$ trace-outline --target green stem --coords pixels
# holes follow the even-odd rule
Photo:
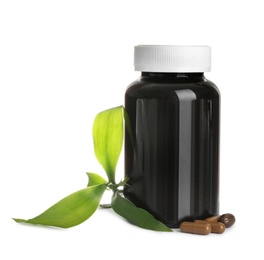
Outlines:
[[[107,208],[111,208],[112,207],[111,204],[100,204],[99,206],[102,208],[106,209]]]
[[[126,179],[120,181],[120,182],[116,184],[117,183],[108,182],[107,187],[113,191],[114,192],[119,191],[123,191],[119,189],[121,187],[128,186],[127,182],[128,180],[128,178],[124,178]]]

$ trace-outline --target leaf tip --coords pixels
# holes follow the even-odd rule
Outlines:
[[[173,230],[172,229],[168,227],[167,231],[164,232],[173,232]]]
[[[12,218],[15,222],[20,223],[25,223],[26,221],[27,220],[16,218]]]

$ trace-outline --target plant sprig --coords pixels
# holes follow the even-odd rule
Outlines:
[[[137,207],[130,201],[124,197],[122,188],[128,184],[128,177],[116,184],[115,175],[116,167],[123,145],[124,120],[127,127],[130,127],[128,117],[123,105],[100,112],[95,118],[93,126],[93,133],[94,151],[97,159],[102,166],[106,173],[108,180],[106,180],[101,176],[95,173],[87,172],[88,180],[87,187],[71,194],[61,200],[36,217],[27,220],[23,219],[13,218],[16,222],[60,227],[63,228],[69,228],[80,224],[91,217],[98,207],[105,190],[112,190],[113,194],[111,203],[106,205],[101,205],[101,207],[106,208],[112,207],[115,212],[126,219],[131,223],[140,227],[147,229],[159,231],[173,231],[165,225],[153,217],[150,213],[143,209]],[[130,134],[130,129],[127,130]]]

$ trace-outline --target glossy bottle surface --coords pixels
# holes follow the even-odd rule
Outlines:
[[[125,94],[125,105],[131,124],[132,138],[126,130],[125,141],[125,173],[129,178],[130,186],[125,189],[124,194],[139,207],[146,209],[158,219],[170,227],[177,228],[182,221],[192,221],[198,218],[204,218],[218,214],[219,174],[219,92],[215,85],[204,77],[203,73],[153,73],[143,72],[141,78],[130,85]]]

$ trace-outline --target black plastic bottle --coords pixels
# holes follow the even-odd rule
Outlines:
[[[125,173],[129,178],[130,186],[125,188],[124,195],[139,207],[146,209],[162,222],[172,228],[177,228],[182,221],[189,220],[201,219],[218,214],[219,206],[219,129],[220,95],[216,86],[204,77],[204,72],[210,71],[211,48],[207,46],[180,46],[140,45],[135,47],[134,60],[135,70],[142,72],[141,77],[129,86],[125,95],[125,107],[130,120],[132,136],[127,130],[125,136]]]

